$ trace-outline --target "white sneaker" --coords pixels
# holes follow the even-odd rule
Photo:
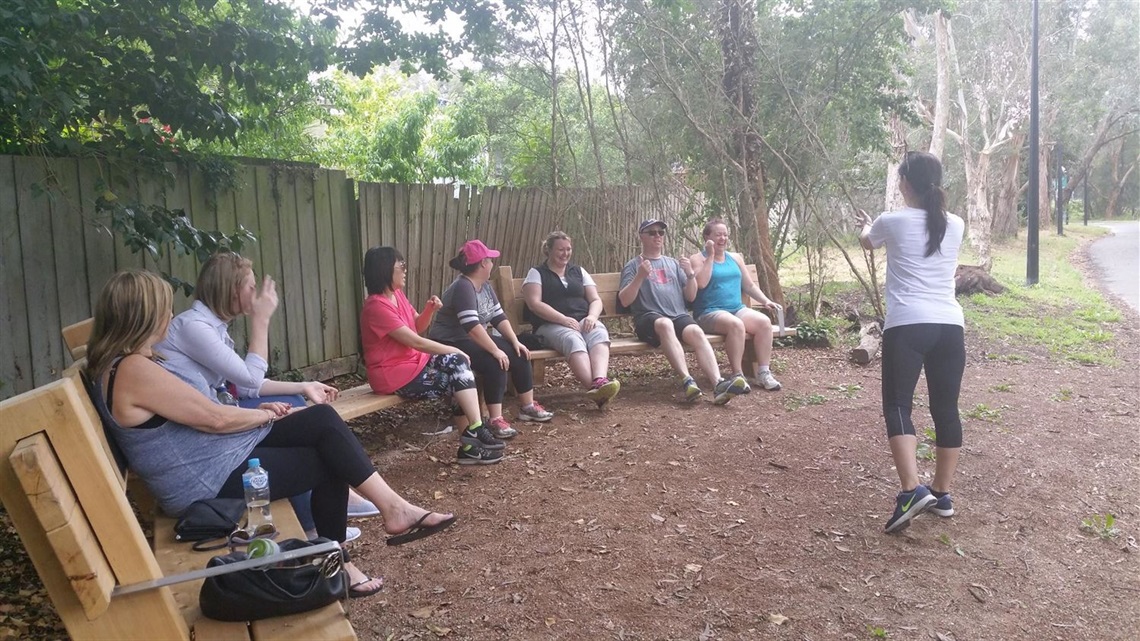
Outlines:
[[[775,391],[781,389],[782,386],[780,382],[776,380],[769,369],[759,373],[756,378],[756,384],[770,391]]]
[[[351,542],[360,537],[362,532],[359,528],[349,526],[346,529],[345,543]]]
[[[362,497],[350,495],[347,508],[347,515],[349,519],[379,516],[381,511],[370,501]]]

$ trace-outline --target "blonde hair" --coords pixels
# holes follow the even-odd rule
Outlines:
[[[228,321],[242,314],[240,304],[235,295],[244,278],[252,271],[252,261],[234,252],[220,252],[210,257],[201,268],[195,287],[195,298],[206,306],[223,321]]]
[[[94,326],[88,345],[86,373],[90,381],[97,381],[116,358],[138,352],[147,340],[163,329],[170,318],[173,300],[172,287],[155,273],[141,270],[129,270],[114,273],[104,286],[96,302],[94,313]]]
[[[569,235],[562,231],[552,231],[547,237],[542,246],[542,250],[543,254],[548,256],[550,251],[553,249],[553,244],[558,240],[564,240],[572,244],[572,240]]]
[[[703,228],[702,237],[708,239],[713,232],[713,228],[718,225],[724,225],[728,229],[727,222],[722,218],[716,217],[709,220]]]

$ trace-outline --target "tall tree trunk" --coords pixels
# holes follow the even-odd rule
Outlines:
[[[1039,194],[1039,229],[1050,229],[1053,225],[1053,213],[1054,205],[1049,190],[1050,149],[1048,145],[1042,144],[1039,148],[1039,155],[1037,161],[1039,165],[1039,179],[1037,187]]]
[[[1019,226],[1019,217],[1018,206],[1021,192],[1020,181],[1020,164],[1022,151],[1026,136],[1025,132],[1021,131],[1013,135],[1009,153],[1005,155],[1000,164],[1000,180],[997,197],[995,201],[993,224],[993,240],[999,240],[1016,237]]]
[[[893,114],[890,119],[888,134],[892,152],[887,161],[887,171],[884,196],[884,211],[893,211],[899,209],[905,204],[899,190],[899,178],[898,171],[902,158],[906,151],[906,129],[897,114]]]
[[[724,65],[722,88],[727,99],[734,108],[738,121],[730,152],[743,172],[743,202],[738,205],[742,230],[746,228],[745,221],[751,223],[747,236],[750,258],[758,263],[759,285],[771,299],[782,303],[784,299],[778,276],[770,235],[762,153],[763,142],[753,123],[755,103],[755,71],[758,67],[754,0],[721,0],[721,48]]]
[[[992,215],[989,208],[988,181],[990,154],[984,151],[979,153],[974,161],[967,164],[967,170],[973,177],[968,179],[968,212],[969,217],[968,228],[970,243],[983,269],[988,272],[992,266],[991,241]]]
[[[935,34],[936,66],[936,94],[929,153],[941,159],[943,155],[946,133],[948,122],[950,88],[949,90],[948,32],[949,16],[943,11],[938,11],[934,18]]]
[[[1112,170],[1112,186],[1104,213],[1105,219],[1113,219],[1119,214],[1120,198],[1130,175],[1137,167],[1137,159],[1134,158],[1128,168],[1121,175],[1120,168],[1126,139],[1121,137],[1119,145],[1115,146],[1110,159]]]

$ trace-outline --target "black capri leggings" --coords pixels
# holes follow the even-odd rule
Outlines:
[[[487,404],[501,404],[506,390],[507,372],[503,371],[495,358],[471,339],[462,339],[457,341],[447,341],[447,343],[460,349],[470,357],[472,368],[476,374],[483,376],[484,390],[484,399]],[[533,369],[528,359],[518,356],[510,342],[500,336],[491,335],[491,339],[509,357],[509,373],[516,390],[520,394],[533,390]]]
[[[958,402],[965,363],[964,333],[962,326],[943,324],[913,324],[893,327],[883,332],[882,373],[882,402],[888,438],[900,435],[915,435],[915,429],[911,419],[913,396],[921,370],[925,367],[928,389],[930,411],[936,433],[937,447],[958,448],[962,443],[962,429],[958,406]]]
[[[330,405],[316,405],[276,420],[268,435],[252,450],[249,458],[259,458],[262,466],[269,474],[271,498],[291,497],[311,490],[313,519],[318,535],[344,543],[347,521],[348,488],[360,485],[376,471],[356,437]],[[231,473],[218,493],[219,497],[244,498],[241,476],[248,467],[244,464]]]

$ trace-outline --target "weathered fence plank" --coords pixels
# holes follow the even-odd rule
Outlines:
[[[4,324],[4,336],[0,343],[0,396],[8,397],[33,389],[32,368],[32,357],[28,319],[26,312],[28,306],[22,262],[24,249],[21,239],[17,201],[17,181],[12,157],[0,156],[0,319]]]

